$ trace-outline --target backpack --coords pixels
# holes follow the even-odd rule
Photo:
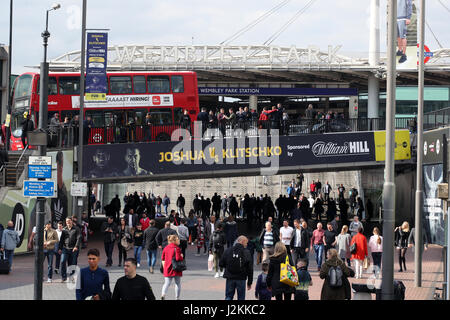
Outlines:
[[[244,254],[243,249],[236,246],[232,248],[232,253],[227,262],[227,267],[226,267],[229,273],[234,274],[238,274],[242,272],[242,270],[244,259]]]
[[[331,266],[329,269],[327,277],[328,277],[328,282],[330,287],[334,288],[338,288],[342,286],[343,284],[343,274],[342,269],[338,266]]]
[[[219,249],[223,248],[223,244],[221,240],[221,237],[219,232],[214,232],[213,235],[213,244],[215,249]]]

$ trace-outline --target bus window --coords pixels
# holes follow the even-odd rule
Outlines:
[[[143,125],[145,121],[145,117],[147,112],[146,110],[135,110],[135,115],[136,125]]]
[[[48,86],[48,95],[56,95],[58,94],[57,87],[57,81],[55,77],[49,77]],[[39,95],[40,91],[40,81],[38,81],[37,88],[37,92]]]
[[[78,77],[60,77],[59,80],[59,91],[61,95],[79,95],[80,93],[80,78]]]
[[[132,93],[131,77],[129,76],[112,76],[109,78],[110,82],[110,93],[113,94],[128,94]]]
[[[15,99],[23,97],[27,97],[31,96],[32,82],[32,76],[27,74],[20,76],[17,80],[16,85],[14,91],[14,97]]]
[[[102,111],[87,111],[86,114],[86,119],[89,115],[90,116],[94,124],[94,127],[102,127],[105,125],[104,116]]]
[[[172,92],[175,93],[180,93],[184,92],[184,85],[183,76],[173,76],[171,77],[172,83]]]
[[[133,78],[134,92],[139,94],[146,93],[146,89],[145,76],[134,76]]]
[[[173,109],[174,115],[174,124],[180,124],[180,121],[183,115],[183,109],[181,108],[175,108]]]
[[[170,91],[170,83],[169,76],[149,76],[148,79],[149,93],[169,93]]]
[[[150,109],[151,116],[153,120],[153,124],[158,125],[172,125],[172,112],[170,108],[161,108],[159,109]]]

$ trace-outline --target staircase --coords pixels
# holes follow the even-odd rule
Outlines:
[[[20,152],[9,152],[8,155],[9,160],[6,164],[4,170],[1,175],[2,179],[1,184],[5,186],[12,187],[18,187],[17,184],[25,168],[26,163],[28,163],[28,158],[31,153],[25,153],[22,157],[19,164],[18,163],[22,153]]]

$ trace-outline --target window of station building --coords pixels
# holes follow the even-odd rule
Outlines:
[[[145,76],[134,76],[133,79],[134,93],[140,93],[138,94],[145,93],[146,93],[146,81]]]
[[[61,95],[79,95],[80,93],[80,78],[78,77],[60,77],[59,80],[59,91]]]
[[[148,84],[149,90],[148,88],[149,93],[169,93],[170,91],[170,83],[169,76],[149,76],[148,79]]]
[[[56,77],[49,77],[48,82],[48,95],[57,95],[58,93],[58,87]],[[37,90],[38,95],[40,92],[40,81],[38,81]]]
[[[169,108],[159,108],[155,109],[150,109],[150,111],[154,126],[155,125],[171,125],[173,124],[172,119],[172,110]]]
[[[171,77],[172,83],[172,92],[175,93],[180,93],[184,92],[184,83],[183,76],[173,76]]]
[[[131,77],[129,76],[112,76],[109,78],[110,88],[110,93],[113,94],[128,94],[132,93],[132,86]]]

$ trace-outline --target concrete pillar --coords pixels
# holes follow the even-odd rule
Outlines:
[[[379,85],[379,80],[374,75],[370,75],[368,79],[368,119],[373,119],[379,117],[379,96],[380,92]],[[378,130],[378,124],[376,120],[369,120],[369,125],[368,130]]]
[[[370,5],[370,14],[369,57],[369,65],[374,68],[378,68],[380,61],[380,16],[379,12],[380,4],[380,0],[371,0]],[[379,118],[379,80],[374,75],[370,75],[368,81],[368,119]],[[374,120],[369,120],[368,130],[378,130],[378,123]]]
[[[250,95],[249,98],[249,108],[250,110],[255,109],[257,112],[258,110],[258,97],[255,95]]]

